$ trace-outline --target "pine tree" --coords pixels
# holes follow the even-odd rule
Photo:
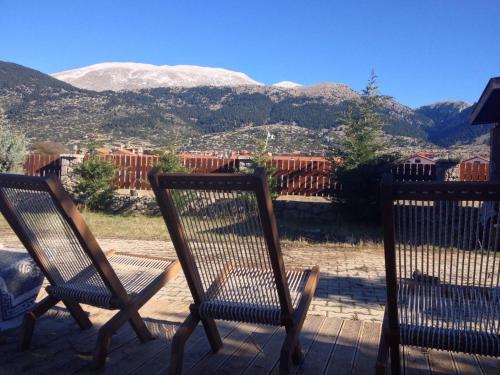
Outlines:
[[[376,158],[378,152],[382,150],[383,146],[382,142],[379,140],[383,124],[381,119],[376,110],[381,98],[378,90],[377,77],[373,69],[366,86],[363,90],[359,104],[354,108],[349,109],[342,120],[342,124],[345,128],[345,138],[337,155],[343,158],[345,169],[352,169],[371,160]]]

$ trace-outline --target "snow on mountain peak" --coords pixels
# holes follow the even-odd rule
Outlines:
[[[80,88],[98,91],[110,90],[114,91],[129,90],[137,90],[146,88],[165,87],[231,86],[262,85],[245,74],[221,68],[203,67],[191,65],[160,66],[151,64],[110,62],[97,64],[75,69],[52,74],[53,77]]]
[[[292,88],[301,87],[304,85],[290,81],[282,81],[278,82],[271,85],[275,87],[288,88]]]

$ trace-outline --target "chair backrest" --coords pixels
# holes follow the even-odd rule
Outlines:
[[[91,275],[92,283],[96,288],[111,294],[121,300],[128,299],[124,289],[94,237],[69,196],[56,176],[38,177],[8,174],[0,174],[0,210],[13,230],[52,285],[61,285],[75,280],[84,274]]]
[[[406,326],[400,337],[404,343],[429,347],[493,354],[499,349],[498,336],[500,329],[500,184],[452,182],[446,183],[393,183],[386,180],[382,184],[384,231],[389,323],[393,327]],[[487,350],[490,341],[494,345]]]
[[[211,291],[217,289],[217,285],[231,269],[236,269],[262,272],[263,278],[268,274],[274,275],[273,287],[262,290],[256,285],[251,303],[258,307],[281,307],[282,316],[289,317],[292,312],[290,297],[269,190],[265,174],[262,170],[253,175],[221,174],[163,174],[158,168],[150,172],[149,178],[192,293],[196,304],[210,300],[212,296]],[[231,279],[233,290],[250,287],[237,278]],[[225,296],[227,302],[231,302],[231,296]]]

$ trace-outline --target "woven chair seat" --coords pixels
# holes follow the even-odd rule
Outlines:
[[[137,295],[150,285],[152,281],[162,274],[172,261],[115,253],[108,258],[109,261],[118,278],[123,285],[127,293],[131,296]],[[69,299],[77,302],[110,309],[120,307],[117,299],[115,299],[107,287],[103,287],[102,282],[94,267],[89,267],[71,280],[64,284],[55,286],[47,286],[47,292],[51,295],[59,299]]]
[[[423,284],[412,281],[401,282],[399,293],[399,306],[401,338],[402,344],[486,355],[500,356],[500,336],[496,333],[500,320],[500,292],[497,288],[469,287],[447,284]]]
[[[226,274],[221,284],[215,284],[207,292],[208,300],[201,303],[199,307],[199,313],[202,318],[210,318],[262,324],[281,325],[281,308],[276,293],[276,285],[273,271],[264,269],[234,268]],[[286,274],[293,308],[296,308],[302,295],[310,270],[288,270]],[[266,306],[260,301],[274,299],[274,303]]]

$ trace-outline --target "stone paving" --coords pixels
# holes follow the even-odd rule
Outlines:
[[[309,311],[310,314],[349,319],[376,321],[382,321],[385,301],[385,274],[383,252],[382,248],[346,247],[341,247],[328,244],[323,245],[319,244],[312,245],[298,242],[282,243],[285,266],[294,267],[320,266],[321,275],[317,290]],[[98,239],[104,250],[114,249],[120,251],[174,258],[175,252],[170,242],[114,239]],[[157,294],[156,298],[166,300],[191,301],[191,296],[181,271],[177,277]],[[0,233],[0,245],[4,247],[23,248],[15,235]]]

